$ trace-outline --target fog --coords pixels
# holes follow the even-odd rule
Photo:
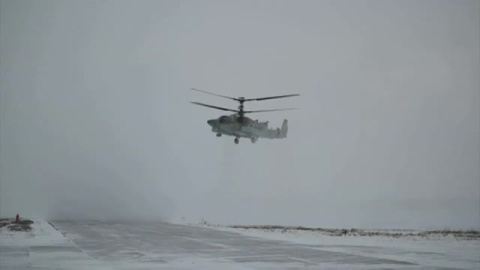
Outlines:
[[[275,224],[332,227],[395,228],[480,228],[480,1],[14,1],[0,1],[0,216],[23,216],[54,219],[143,219],[231,224]],[[289,120],[289,138],[282,140],[260,139],[255,145],[245,138],[236,146],[231,136],[217,138],[206,122],[225,113],[189,104],[196,101],[234,109],[238,105],[231,101],[188,90],[192,87],[236,97],[255,97],[299,93],[299,97],[244,104],[248,110],[297,107],[301,110],[251,115],[254,119],[269,120],[271,128],[280,126],[284,118]]]

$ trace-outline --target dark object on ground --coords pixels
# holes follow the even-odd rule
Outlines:
[[[11,231],[22,231],[27,232],[31,230],[32,229],[30,225],[33,224],[33,221],[26,219],[19,220],[17,221],[14,219],[0,219],[0,228],[7,226]]]

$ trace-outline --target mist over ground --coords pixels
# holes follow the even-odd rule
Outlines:
[[[213,223],[234,224],[270,224],[339,227],[394,228],[480,228],[480,5],[479,1],[69,1],[5,1],[0,1],[0,216],[26,216],[53,219],[144,219],[198,222],[201,218]],[[236,109],[236,103],[190,91],[191,86],[231,96],[255,97],[299,93],[300,97],[245,104],[248,110],[300,107],[298,111],[252,115],[253,119],[268,120],[271,127],[280,126],[284,118],[289,119],[289,134],[286,140],[260,140],[254,145],[246,139],[235,145],[232,137],[216,138],[205,121],[221,116],[222,112],[191,105],[190,100]]]

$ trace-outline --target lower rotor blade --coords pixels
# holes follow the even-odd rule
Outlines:
[[[229,111],[238,113],[240,111],[231,109],[215,106],[206,104],[197,102],[190,102],[193,104],[202,106],[215,109],[226,111]]]

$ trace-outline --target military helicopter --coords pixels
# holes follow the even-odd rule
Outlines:
[[[299,94],[294,94],[257,98],[248,98],[240,97],[236,98],[222,95],[194,88],[191,88],[191,90],[200,92],[211,95],[233,100],[239,102],[238,110],[231,109],[210,105],[198,102],[190,102],[193,104],[220,110],[233,112],[236,114],[228,115],[223,115],[216,119],[211,119],[206,122],[212,127],[212,132],[216,133],[217,138],[223,135],[234,136],[235,145],[239,143],[240,138],[249,138],[253,144],[260,138],[279,139],[286,138],[288,130],[288,120],[284,120],[281,128],[272,129],[268,128],[268,122],[262,122],[246,117],[245,114],[263,112],[283,111],[290,110],[295,110],[296,108],[247,111],[244,110],[244,102],[249,101],[258,101],[299,96]]]

